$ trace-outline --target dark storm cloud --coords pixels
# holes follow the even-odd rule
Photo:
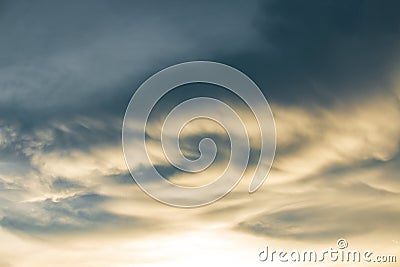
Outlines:
[[[10,146],[27,146],[22,136],[33,136],[37,129],[46,129],[52,132],[53,140],[40,149],[47,150],[77,148],[85,150],[89,147],[108,143],[119,144],[123,114],[131,96],[140,83],[155,72],[169,65],[192,59],[212,58],[214,54],[225,54],[246,48],[248,42],[257,36],[251,26],[258,2],[249,3],[226,1],[216,3],[212,2],[148,1],[79,1],[57,2],[44,0],[35,2],[25,1],[2,1],[0,16],[0,91],[0,123],[17,129],[18,136]],[[96,123],[82,123],[82,117],[87,121]]]
[[[171,2],[165,3],[146,1],[77,1],[67,2],[40,1],[34,3],[26,1],[6,2],[1,21],[0,31],[3,37],[0,47],[2,72],[1,79],[1,86],[3,93],[0,100],[10,108],[40,112],[41,116],[55,115],[45,112],[51,110],[56,113],[93,112],[116,111],[120,116],[132,93],[142,80],[160,68],[185,58],[196,57],[221,49],[225,41],[232,41],[232,47],[237,48],[243,42],[234,40],[238,33],[251,36],[244,31],[251,21],[251,15],[254,11],[254,4],[227,3],[209,4]],[[226,38],[223,42],[217,37]],[[203,17],[207,11],[207,20]]]
[[[390,85],[393,68],[398,66],[400,39],[400,17],[397,12],[400,8],[400,3],[396,1],[336,1],[332,0],[324,1],[277,1],[273,0],[263,2],[263,13],[257,16],[255,25],[264,39],[256,44],[245,53],[238,54],[224,59],[228,63],[235,65],[255,79],[270,100],[283,103],[310,104],[329,105],[350,98],[356,98],[372,92],[378,91]]]

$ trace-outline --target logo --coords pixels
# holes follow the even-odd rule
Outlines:
[[[122,142],[125,159],[130,173],[138,186],[151,197],[163,203],[178,207],[197,207],[209,204],[225,196],[237,185],[247,170],[251,168],[251,180],[248,190],[251,194],[261,187],[269,172],[274,158],[276,146],[276,136],[274,118],[268,102],[259,88],[251,79],[239,70],[224,64],[206,61],[192,61],[171,66],[160,71],[149,78],[137,89],[129,103],[124,117],[122,133]],[[179,172],[180,177],[208,171],[217,161],[217,156],[219,149],[212,135],[202,138],[195,147],[190,147],[199,152],[198,158],[188,157],[183,151],[182,139],[185,128],[198,119],[202,119],[214,125],[219,125],[228,138],[226,147],[230,148],[229,159],[221,174],[213,177],[213,181],[205,185],[197,186],[183,186],[175,183],[164,173],[160,171],[160,165],[155,158],[159,157],[164,158],[170,167],[174,169],[174,173]],[[150,122],[151,115],[161,100],[178,87],[182,88],[190,84],[206,84],[220,87],[234,97],[239,99],[252,116],[244,116],[237,106],[211,96],[198,96],[184,100],[175,106],[163,117],[163,121],[158,123]],[[159,129],[158,136],[154,137],[153,128]],[[249,119],[254,122],[255,127],[249,127]],[[155,144],[159,144],[159,148],[154,148]],[[207,127],[200,128],[207,132]]]

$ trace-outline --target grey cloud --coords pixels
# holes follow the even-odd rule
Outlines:
[[[3,22],[0,31],[6,37],[0,48],[2,52],[3,66],[1,87],[3,91],[1,98],[2,104],[7,104],[34,111],[59,110],[69,113],[71,108],[76,112],[106,109],[120,113],[123,109],[119,105],[125,107],[138,82],[166,64],[202,55],[212,54],[219,50],[227,50],[220,38],[231,40],[233,44],[242,44],[244,39],[236,39],[238,31],[245,36],[251,37],[255,34],[247,30],[255,9],[255,2],[244,5],[239,2],[227,4],[183,4],[178,2],[158,3],[156,9],[153,3],[142,1],[99,1],[59,3],[48,1],[41,1],[34,3],[20,1],[7,3],[1,18]],[[206,21],[203,16],[203,11],[209,13]],[[21,12],[25,15],[14,19]],[[232,24],[238,25],[232,29]]]
[[[73,189],[80,189],[84,188],[83,186],[75,182],[71,181],[67,179],[62,178],[58,178],[54,180],[53,180],[51,185],[52,189],[56,190],[57,191],[61,191]]]
[[[245,53],[240,53],[226,59],[226,62],[233,64],[242,69],[254,79],[264,91],[270,100],[284,104],[320,105],[327,106],[338,103],[349,98],[356,99],[360,96],[387,89],[390,85],[393,74],[393,69],[398,67],[400,35],[400,19],[396,12],[400,7],[398,1],[292,1],[280,1],[272,0],[263,2],[263,12],[255,20],[255,26],[261,33],[263,40]]]
[[[8,147],[4,148],[0,135],[0,145],[3,154],[12,157],[16,154],[21,161],[27,161],[27,152],[63,150],[75,148],[87,151],[90,147],[108,144],[119,145],[124,111],[134,90],[150,75],[166,66],[191,59],[211,58],[217,53],[225,54],[234,51],[244,49],[249,41],[257,38],[258,33],[251,30],[252,18],[257,12],[258,3],[226,2],[202,2],[182,3],[176,0],[165,3],[145,1],[71,1],[67,3],[55,3],[51,1],[40,1],[33,3],[26,1],[3,1],[1,6],[0,21],[0,34],[4,37],[0,45],[0,104],[0,117],[2,125],[15,128],[17,136],[7,139]],[[36,135],[37,130],[48,130],[52,135],[52,140],[38,146],[41,141]]]
[[[131,175],[127,172],[128,173],[116,175],[112,175],[104,177],[101,179],[107,184],[113,184],[126,185],[130,185],[135,184],[135,182]]]

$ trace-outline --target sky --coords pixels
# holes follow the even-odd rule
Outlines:
[[[252,1],[131,1],[124,0],[46,1],[10,1],[0,0],[0,267],[94,266],[99,267],[158,266],[266,266],[304,266],[298,263],[259,262],[259,253],[267,246],[277,249],[330,249],[340,237],[347,239],[350,249],[370,250],[379,255],[400,255],[400,21],[398,1],[327,1],[290,1],[280,0]],[[124,159],[121,136],[125,111],[134,92],[145,80],[157,72],[172,65],[193,60],[214,61],[229,65],[243,72],[257,84],[270,104],[276,127],[276,154],[271,170],[263,186],[252,195],[247,192],[252,173],[245,173],[242,180],[228,195],[216,202],[199,208],[185,209],[164,205],[142,192],[132,178]],[[168,95],[149,125],[150,154],[166,177],[177,184],[193,186],[209,183],[225,168],[228,147],[223,129],[201,122],[188,127],[181,144],[187,154],[196,157],[198,140],[206,133],[216,140],[220,157],[208,171],[189,178],[166,163],[159,146],[160,118],[165,118],[165,111],[183,100],[202,95],[213,95],[225,100],[243,113],[247,122],[253,119],[238,101],[233,101],[222,89],[202,84],[180,88]],[[396,263],[369,263],[368,266],[396,266]],[[329,261],[317,266],[338,266]],[[149,168],[138,159],[138,168]],[[342,266],[355,266],[342,261]],[[250,129],[249,136],[257,133]]]

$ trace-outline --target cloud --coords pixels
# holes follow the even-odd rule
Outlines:
[[[394,11],[399,7],[399,3],[395,1],[376,2],[370,1],[308,1],[304,3],[298,2],[270,0],[262,3],[262,10],[254,20],[254,26],[263,38],[246,51],[225,57],[221,57],[221,61],[229,63],[244,71],[258,84],[270,101],[284,105],[313,106],[311,105],[330,106],[350,99],[357,100],[360,95],[373,94],[388,87],[398,67],[399,47],[399,18]]]
[[[90,181],[96,177],[101,177],[126,173],[127,169],[123,157],[121,149],[117,146],[113,147],[98,147],[87,153],[78,150],[66,151],[61,151],[46,153],[37,152],[36,154],[32,156],[32,163],[40,172],[43,176],[61,177],[85,183],[85,181]]]
[[[0,225],[4,228],[32,234],[36,233],[44,235],[56,233],[67,233],[87,231],[106,227],[111,225],[120,227],[124,225],[132,227],[141,222],[139,218],[121,216],[102,210],[100,204],[106,201],[107,197],[96,194],[82,194],[55,200],[47,199],[42,201],[26,202],[17,204],[15,203],[9,203],[6,208],[1,209],[4,214],[0,221]]]
[[[77,112],[95,115],[101,113],[112,113],[122,115],[132,93],[142,80],[157,70],[171,64],[171,60],[177,63],[189,58],[194,58],[243,49],[250,39],[257,38],[257,33],[251,30],[251,18],[256,11],[257,3],[249,3],[245,5],[238,3],[197,3],[193,5],[172,2],[167,5],[162,3],[155,4],[158,8],[147,2],[127,3],[123,1],[112,2],[106,1],[81,3],[77,1],[64,5],[55,5],[47,0],[33,4],[25,2],[7,2],[0,29],[5,38],[0,47],[4,58],[2,66],[1,83],[2,92],[0,99],[3,111],[8,113],[9,117],[24,119],[22,112],[29,111],[31,120],[39,115],[42,120],[57,113],[56,117]],[[214,9],[207,20],[203,19],[200,11]],[[16,22],[13,18],[22,12],[26,14]],[[238,33],[249,38],[237,38]],[[229,46],[224,45],[227,40],[231,41]],[[75,17],[72,23],[70,17]]]
[[[384,161],[390,160],[398,151],[400,135],[400,126],[394,122],[400,118],[400,102],[391,94],[362,98],[357,101],[344,103],[336,106],[332,109],[303,109],[296,107],[274,107],[277,126],[279,152],[274,164],[275,168],[290,176],[292,174],[297,177],[304,177],[334,166],[350,166],[359,162],[373,159]]]
[[[266,213],[242,222],[237,227],[241,229],[257,235],[261,235],[272,238],[314,241],[320,241],[324,242],[330,239],[334,240],[342,236],[353,237],[359,235],[366,235],[372,231],[376,230],[377,225],[384,225],[387,231],[395,232],[400,221],[397,209],[370,205],[363,207],[357,207],[349,203],[348,205],[335,207],[322,205],[297,208],[291,209],[285,209],[281,211]]]

